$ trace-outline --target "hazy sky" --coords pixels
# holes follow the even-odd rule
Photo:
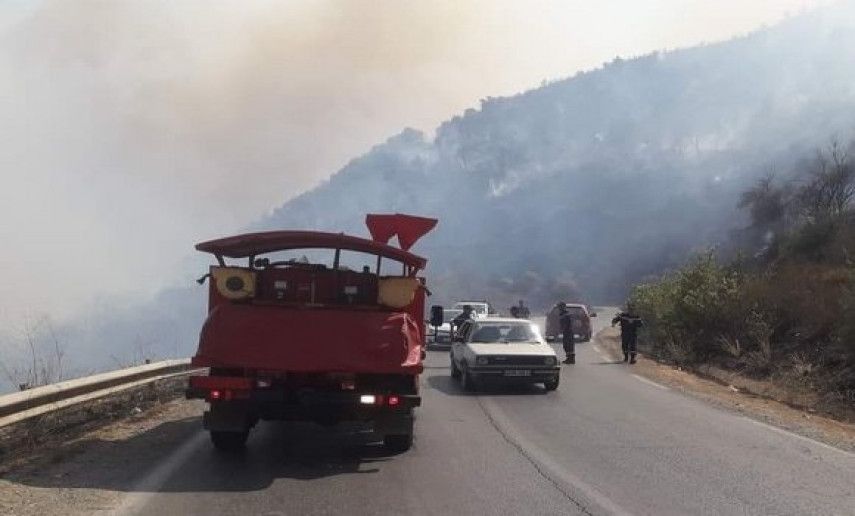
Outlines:
[[[729,38],[827,1],[792,0],[432,1],[213,1],[209,0],[67,1],[0,1],[0,259],[6,287],[0,301],[0,324],[26,313],[67,317],[99,296],[139,297],[188,278],[183,266],[196,241],[233,232],[287,199],[322,181],[346,162],[408,125],[427,130],[485,97],[512,94],[613,59]]]

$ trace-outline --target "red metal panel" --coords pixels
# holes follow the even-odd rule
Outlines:
[[[198,352],[192,363],[198,366],[220,366],[301,372],[349,372],[417,374],[422,371],[421,357],[422,331],[419,322],[423,316],[416,318],[407,313],[397,312],[308,308],[298,309],[269,306],[223,303],[211,311],[203,327]]]
[[[438,221],[434,219],[401,214],[368,214],[366,218],[366,224],[374,240],[381,243],[388,243],[392,236],[397,235],[400,247],[404,250],[408,250],[422,237],[433,229]]]

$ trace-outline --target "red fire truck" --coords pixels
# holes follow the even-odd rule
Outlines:
[[[413,409],[419,406],[418,377],[422,370],[426,286],[418,273],[425,268],[426,260],[409,252],[410,247],[437,224],[435,219],[398,215],[369,215],[366,220],[372,239],[333,233],[302,231],[278,231],[246,234],[200,243],[195,249],[215,255],[217,264],[210,267],[209,280],[209,309],[192,365],[209,369],[208,375],[191,377],[187,394],[189,398],[203,398],[210,404],[202,419],[215,447],[221,450],[242,450],[252,427],[260,420],[312,421],[330,426],[347,420],[370,423],[390,451],[407,451],[413,442]],[[364,267],[347,266],[345,256],[367,262]],[[393,236],[398,238],[399,248],[388,244]]]

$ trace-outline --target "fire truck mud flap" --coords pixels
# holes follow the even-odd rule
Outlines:
[[[373,431],[379,435],[412,435],[414,427],[414,417],[411,411],[404,413],[391,413],[378,415],[373,422]]]

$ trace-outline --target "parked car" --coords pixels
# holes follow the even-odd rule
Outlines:
[[[560,370],[556,353],[543,339],[536,324],[526,320],[503,318],[472,319],[462,324],[453,341],[450,356],[451,377],[461,380],[464,390],[474,390],[482,381],[493,381],[499,383],[542,383],[549,392],[558,389]]]
[[[592,325],[591,318],[596,316],[597,314],[589,309],[585,304],[567,303],[567,309],[574,317],[573,323],[574,335],[578,342],[587,342],[591,340],[592,336]],[[545,332],[547,341],[552,341],[562,337],[562,333],[560,325],[558,303],[556,303],[546,316],[546,330]]]
[[[481,318],[496,314],[491,304],[486,301],[458,301],[453,307],[454,309],[458,309],[462,311],[464,306],[468,305],[472,307],[475,317]]]
[[[446,346],[450,347],[452,338],[451,331],[451,323],[455,317],[462,313],[463,309],[443,309],[443,322],[439,327],[428,326],[427,343],[434,347]]]

